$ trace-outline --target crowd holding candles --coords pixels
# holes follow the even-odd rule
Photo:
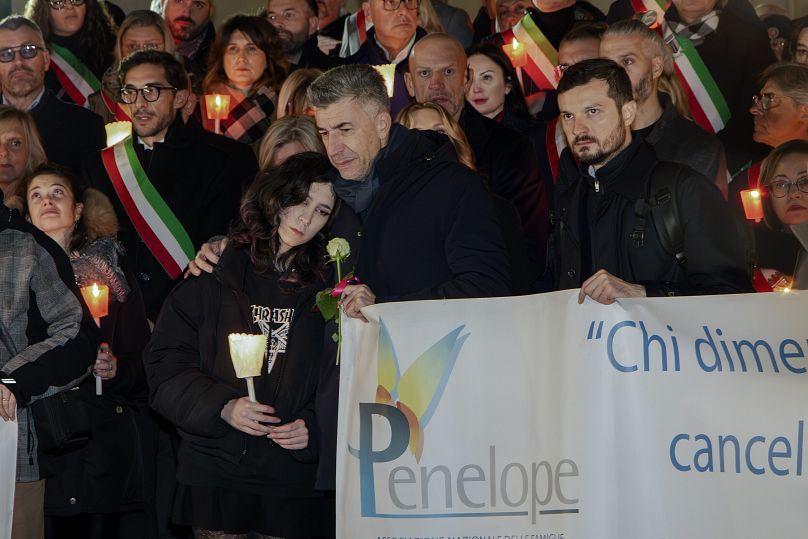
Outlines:
[[[255,0],[255,11],[213,18],[228,7],[222,0],[153,0],[151,8],[126,12],[104,0],[27,0],[23,14],[0,20],[0,297],[0,419],[17,421],[19,436],[12,539],[328,537],[334,535],[340,314],[363,321],[362,308],[375,303],[535,294],[577,287],[581,299],[610,304],[622,297],[798,291],[808,285],[808,17],[791,21],[784,10],[754,10],[749,0],[731,0],[613,1],[606,14],[586,0],[489,0],[473,18],[442,0],[369,0],[351,14],[342,0]],[[33,410],[68,392],[80,403],[87,421],[84,438],[44,449]]]

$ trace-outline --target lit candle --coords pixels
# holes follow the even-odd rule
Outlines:
[[[229,347],[232,360],[237,378],[246,378],[249,398],[251,402],[256,402],[253,377],[260,376],[267,343],[267,339],[266,335],[260,334],[240,334],[236,333],[228,336]]]
[[[109,293],[109,289],[107,285],[100,285],[93,283],[92,285],[79,288],[82,296],[96,324],[100,327],[100,318],[108,314]],[[96,375],[96,395],[102,395],[102,379]]]
[[[757,189],[741,190],[741,197],[746,219],[760,222],[764,216],[761,192]]]
[[[204,95],[205,99],[207,118],[210,120],[214,120],[214,129],[217,134],[221,134],[220,125],[220,121],[227,118],[229,113],[230,99],[230,95],[214,94]]]
[[[395,76],[396,64],[384,64],[380,65],[376,65],[372,66],[384,79],[387,91],[389,97],[393,97],[394,90]]]
[[[525,46],[519,43],[515,36],[510,45],[504,47],[506,53],[509,57],[512,63],[515,68],[520,68],[525,66],[527,61],[526,55],[527,53]]]
[[[127,138],[131,133],[132,123],[129,121],[116,121],[105,124],[105,126],[107,147],[111,146]]]

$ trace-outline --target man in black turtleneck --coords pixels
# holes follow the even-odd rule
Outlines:
[[[555,231],[556,253],[555,267],[558,289],[581,288],[579,302],[588,296],[601,303],[610,304],[622,297],[668,296],[752,292],[751,281],[746,270],[743,241],[719,190],[700,174],[683,165],[666,165],[658,169],[660,161],[645,140],[632,136],[631,128],[637,109],[628,74],[612,60],[592,59],[578,63],[566,70],[559,84],[558,93],[561,120],[568,145],[560,163],[560,180],[557,186]],[[674,176],[663,183],[670,188],[684,247],[684,257],[678,261],[664,246],[653,214],[644,214],[636,203],[648,198],[649,183],[654,174],[669,174]]]

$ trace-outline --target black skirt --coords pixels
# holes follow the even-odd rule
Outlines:
[[[325,499],[320,496],[304,498],[272,497],[215,487],[190,486],[179,484],[175,496],[172,522],[181,525],[189,525],[195,528],[220,531],[230,534],[243,534],[251,532],[291,539],[305,539],[324,535],[325,526]]]

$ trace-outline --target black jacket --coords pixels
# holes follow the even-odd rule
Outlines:
[[[549,224],[547,191],[539,171],[538,159],[533,143],[520,133],[482,115],[466,101],[459,122],[468,139],[473,152],[478,170],[487,180],[489,190],[511,202],[519,213],[524,233],[531,284],[537,281],[545,271],[546,244],[549,232]]]
[[[288,294],[284,292],[275,272],[259,279],[273,297],[272,304],[261,307],[294,308],[285,336],[285,352],[279,353],[271,373],[267,376],[265,360],[261,375],[254,380],[257,401],[274,406],[283,424],[301,417],[310,429],[309,447],[296,451],[286,450],[262,436],[250,436],[232,427],[219,416],[227,401],[248,395],[246,381],[236,377],[229,351],[228,338],[229,333],[262,333],[253,309],[255,289],[246,284],[255,274],[246,250],[228,246],[213,273],[184,281],[167,298],[144,357],[152,407],[177,427],[181,440],[178,456],[177,478],[183,485],[217,487],[277,497],[312,497],[316,468],[317,441],[313,406],[318,377],[324,324],[321,315],[313,311],[315,292],[326,287],[321,281]],[[283,335],[283,328],[273,328],[273,335]]]
[[[679,114],[667,94],[660,91],[658,95],[664,111],[661,116],[653,125],[645,139],[652,147],[660,160],[684,164],[703,175],[717,185],[726,187],[726,166],[723,146],[717,137],[708,133],[692,121],[686,119]]]
[[[84,107],[62,101],[50,89],[46,89],[40,101],[30,112],[38,128],[49,161],[66,166],[76,174],[81,172],[83,160],[106,146],[106,135],[102,118]]]
[[[319,47],[317,34],[313,34],[308,40],[303,49],[298,63],[291,66],[292,70],[300,68],[316,68],[325,71],[343,64],[343,59],[327,55],[322,52]]]
[[[407,130],[398,126],[406,134],[395,148],[375,163],[375,173],[381,183],[364,220],[356,274],[375,292],[378,302],[471,297],[503,296],[511,293],[511,279],[508,257],[493,204],[479,177],[471,171],[457,163],[454,149],[446,136],[426,131]]]
[[[650,145],[639,139],[634,139],[630,145],[591,177],[587,165],[577,166],[572,159],[569,149],[565,149],[560,166],[560,179],[556,187],[556,275],[559,289],[577,288],[596,271],[602,269],[625,281],[644,285],[648,296],[752,292],[751,281],[746,267],[744,244],[737,225],[718,189],[701,175],[684,166],[678,169],[675,191],[687,260],[685,269],[662,247],[652,217],[647,219],[642,246],[635,244],[630,236],[636,225],[635,200],[648,198],[648,184],[652,171],[659,161]]]
[[[153,151],[145,151],[142,145],[134,142],[139,159],[151,182],[182,224],[197,249],[209,238],[226,230],[231,219],[236,216],[243,186],[252,179],[257,169],[254,155],[248,146],[203,130],[196,120],[190,119],[187,124],[178,117],[171,126],[163,143],[157,143]],[[85,177],[91,185],[105,193],[113,203],[121,226],[120,238],[126,249],[122,265],[136,274],[142,289],[148,317],[154,321],[161,305],[174,283],[140,237],[120,201],[104,167],[99,152],[85,162]]]

